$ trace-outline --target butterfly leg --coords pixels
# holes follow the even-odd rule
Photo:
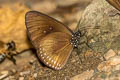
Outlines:
[[[86,31],[84,31],[82,35],[82,33],[79,34],[81,34],[80,38],[81,37],[85,36],[86,39],[87,40],[80,43],[78,44],[80,45],[85,43],[89,48],[93,50],[89,45],[88,42],[89,44],[89,40],[85,34],[88,32]]]
[[[82,37],[88,32],[83,30],[83,31],[78,30],[79,34],[80,32],[80,37]]]
[[[85,43],[89,49],[90,48],[92,51],[93,49],[88,43],[88,39],[86,43]]]
[[[111,17],[115,17],[113,16],[119,15],[120,17],[120,13],[117,13],[109,15]]]
[[[80,42],[79,45],[85,44],[87,47],[93,50],[93,48],[87,43],[89,43],[89,39],[87,39],[87,35],[86,37],[85,35],[86,41]]]
[[[109,12],[109,16],[112,17],[117,16],[115,15],[119,15],[120,17],[120,12],[116,10],[112,10],[114,11]]]

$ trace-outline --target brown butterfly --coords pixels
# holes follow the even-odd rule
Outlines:
[[[13,56],[17,54],[15,42],[13,41],[7,42],[9,43],[5,43],[1,41],[0,42],[0,63],[4,61],[5,59],[6,58],[7,58],[13,62],[15,65],[16,63],[16,61]]]
[[[81,34],[79,30],[76,32],[75,33],[63,24],[60,22],[42,13],[35,11],[29,11],[28,13],[27,11],[25,18],[25,23],[27,28],[28,36],[30,37],[30,41],[31,39],[33,45],[37,51],[37,54],[39,58],[43,63],[49,67],[54,69],[57,70],[61,69],[66,63],[70,55],[72,50],[78,46],[79,40],[81,36]]]
[[[120,11],[120,0],[105,0],[108,2],[118,10]]]

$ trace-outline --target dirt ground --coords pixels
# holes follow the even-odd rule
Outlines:
[[[0,41],[7,43],[10,41],[14,41],[16,45],[16,51],[20,52],[25,50],[28,49],[33,48],[29,39],[28,38],[25,25],[25,14],[27,11],[34,10],[44,13],[62,22],[66,25],[72,30],[75,31],[77,24],[82,14],[86,8],[92,1],[93,0],[24,0],[0,0]],[[82,73],[87,70],[91,70],[96,68],[101,61],[102,63],[103,57],[101,60],[101,54],[92,52],[91,49],[88,50],[88,46],[84,45],[81,45],[80,48],[85,47],[88,51],[82,52],[84,54],[79,54],[79,55],[76,53],[81,53],[81,52],[77,52],[77,50],[73,50],[73,51],[67,63],[63,69],[58,71],[52,69],[47,67],[37,59],[35,51],[28,50],[19,54],[13,57],[16,59],[16,66],[13,62],[6,58],[3,62],[0,63],[0,80],[71,80],[76,80],[71,78]]]

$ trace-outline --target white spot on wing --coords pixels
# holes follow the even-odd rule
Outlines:
[[[51,59],[52,58],[49,58],[49,62]]]
[[[42,53],[42,51],[39,52]]]
[[[53,59],[51,62],[53,63]]]
[[[46,57],[49,58],[49,56]]]
[[[48,31],[43,31],[45,33]]]
[[[52,30],[54,28],[51,27],[48,29]]]
[[[54,64],[56,64],[56,61],[54,61]]]
[[[43,54],[46,56],[46,53]]]

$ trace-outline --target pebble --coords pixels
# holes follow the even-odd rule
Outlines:
[[[27,74],[30,74],[30,71],[23,71],[25,72],[21,72],[20,75],[21,76],[23,76]]]
[[[1,76],[0,74],[0,80],[2,80],[2,79],[7,77],[9,74],[9,72],[7,71],[2,71],[0,72]]]
[[[13,69],[11,70],[14,75],[17,71],[16,69],[15,69]]]
[[[2,80],[14,80],[9,78],[9,77],[6,78]]]
[[[15,76],[9,76],[9,79],[11,80],[15,80]]]
[[[37,73],[34,73],[33,77],[34,76],[35,79],[37,77]]]
[[[34,62],[34,60],[30,60],[29,63],[32,65]]]
[[[107,60],[110,62],[110,65],[115,65],[120,64],[120,56],[115,56],[111,58],[109,59],[111,60]]]
[[[120,64],[120,56],[115,56],[111,58],[110,59],[99,64],[97,68],[99,71],[103,71],[108,72],[113,69],[112,67],[117,65]]]
[[[117,54],[120,55],[120,51],[119,50]]]
[[[0,71],[0,74],[8,74],[10,72],[6,71],[2,71],[1,73]]]
[[[110,75],[110,76],[105,79],[106,80],[120,80],[120,72],[116,72],[118,73],[114,73]]]
[[[106,71],[104,72],[109,72],[111,69],[110,62],[106,61],[105,61],[101,63],[100,63],[97,68],[99,72]]]
[[[116,65],[115,67],[113,67],[112,71],[116,71],[120,70],[120,64]]]
[[[19,80],[24,80],[24,77],[19,77]]]
[[[8,76],[8,74],[4,74],[0,76],[0,80],[4,80],[3,79]]]
[[[104,56],[105,59],[107,60],[116,55],[116,54],[111,48]]]
[[[84,72],[83,73],[73,77],[74,78],[69,79],[72,80],[86,80],[90,79],[93,75],[94,74],[94,70],[89,70],[91,71],[88,70]]]

